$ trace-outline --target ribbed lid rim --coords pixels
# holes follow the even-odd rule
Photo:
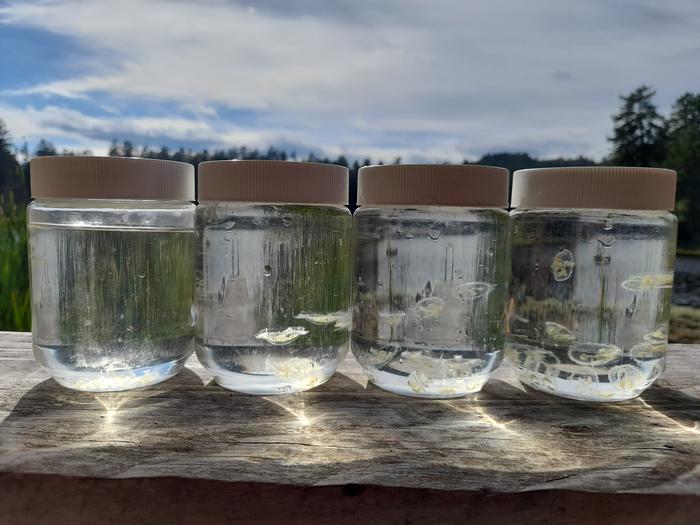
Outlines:
[[[345,166],[308,162],[258,160],[222,160],[201,162],[198,167],[198,201],[221,201],[244,202],[347,205],[349,194],[349,170]]]
[[[358,205],[424,205],[508,208],[508,189],[509,173],[507,169],[493,166],[472,165],[424,164],[396,164],[394,165],[379,165],[363,167],[359,170],[358,181]]]
[[[190,201],[194,201],[194,167],[186,163],[165,160],[123,157],[75,156],[48,156],[35,158],[30,161],[30,182],[32,198],[99,199],[128,199]]]
[[[511,201],[511,208],[567,208],[590,209],[655,210],[671,211],[675,206],[676,180],[676,171],[663,168],[600,166],[588,166],[584,167],[556,167],[519,170],[514,173]]]

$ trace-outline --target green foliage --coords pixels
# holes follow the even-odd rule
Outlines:
[[[0,196],[0,330],[27,331],[31,329],[31,314],[29,294],[29,285],[27,251],[27,234],[25,209],[15,204],[12,194]]]
[[[636,89],[628,95],[620,97],[622,101],[620,112],[612,117],[614,124],[614,135],[609,139],[613,146],[613,150],[610,160],[612,164],[624,166],[660,166],[665,159],[666,137],[667,133],[665,120],[658,112],[656,106],[652,103],[652,99],[656,92],[652,88],[643,85]]]
[[[677,100],[673,107],[669,122],[669,141],[665,166],[674,169],[678,172],[678,192],[679,236],[690,246],[700,246],[700,233],[697,227],[700,222],[700,94],[686,93]]]

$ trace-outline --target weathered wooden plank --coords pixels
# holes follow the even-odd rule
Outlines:
[[[421,524],[425,523],[485,525],[504,523],[511,525],[538,523],[575,525],[607,523],[618,525],[696,525],[700,520],[699,498],[690,496],[623,494],[600,494],[554,490],[501,494],[355,485],[310,487],[173,478],[144,478],[119,480],[22,474],[0,474],[0,516],[5,517],[5,523],[35,525],[68,523],[75,525],[150,523],[216,524],[251,523],[266,525],[379,523],[383,525]]]
[[[700,496],[700,386],[696,377],[700,362],[699,347],[672,345],[668,370],[662,380],[636,401],[610,405],[591,405],[525,392],[505,366],[479,396],[446,402],[411,399],[389,394],[367,384],[357,363],[349,357],[331,381],[313,391],[289,396],[254,397],[233,393],[215,385],[194,357],[180,376],[151,388],[119,394],[88,394],[69,391],[55,384],[32,360],[29,334],[2,333],[0,339],[0,471],[7,473],[36,473],[103,478],[131,478],[170,477],[312,486],[356,484],[468,491],[514,492],[553,489],[616,493],[633,492]]]

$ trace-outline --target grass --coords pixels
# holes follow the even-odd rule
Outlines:
[[[669,342],[680,343],[700,343],[700,308],[695,308],[684,306],[672,306],[671,311],[671,319],[669,335]]]
[[[29,291],[26,216],[24,207],[17,206],[11,195],[0,195],[0,330],[21,331],[29,331],[31,327],[31,312]]]

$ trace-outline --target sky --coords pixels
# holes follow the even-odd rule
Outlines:
[[[27,140],[32,149],[41,137],[53,141],[56,146],[105,154],[112,139],[130,140],[140,145],[214,149],[238,146],[265,148],[272,146],[302,155],[335,156],[390,161],[397,157],[413,162],[476,160],[486,152],[526,152],[541,158],[584,155],[599,160],[609,152],[610,116],[619,108],[620,96],[645,83],[657,89],[656,104],[666,113],[680,94],[700,91],[700,3],[696,0],[492,0],[486,1],[332,0],[229,0],[0,0],[0,113],[18,145]]]

